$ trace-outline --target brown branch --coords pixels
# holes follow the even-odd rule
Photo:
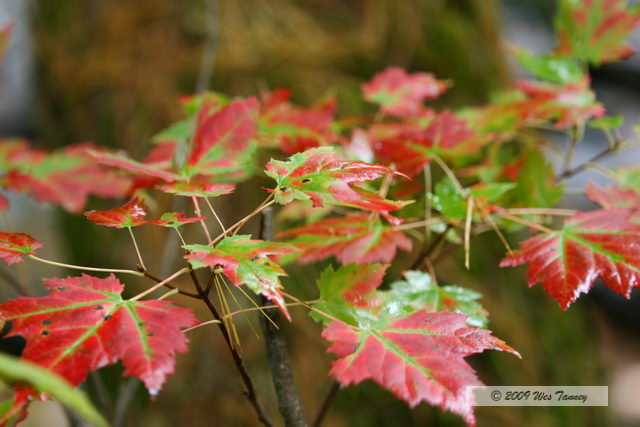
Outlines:
[[[409,269],[410,270],[414,270],[420,267],[426,260],[437,248],[440,244],[445,238],[448,231],[452,228],[451,224],[447,224],[447,226],[444,231],[435,238],[431,242],[419,255]]]
[[[320,427],[336,395],[340,388],[340,384],[336,381],[333,381],[330,387],[326,393],[322,403],[315,418],[313,422],[312,427]]]
[[[187,291],[182,290],[171,284],[165,282],[164,286],[172,290],[177,289],[179,294],[198,299],[201,299],[201,296],[199,294]],[[144,276],[158,283],[162,282],[162,279],[153,274],[146,270],[141,266],[137,264],[136,269],[144,274]],[[193,274],[193,271],[190,272]]]
[[[279,408],[287,427],[304,427],[308,426],[305,412],[296,385],[292,366],[286,342],[281,330],[277,325],[281,324],[280,312],[276,309],[265,310],[265,314],[271,318],[271,323],[264,315],[261,319],[261,324],[265,339],[266,347]],[[272,208],[265,208],[262,213],[261,237],[264,241],[273,239],[272,222]],[[261,296],[262,305],[266,305],[269,301],[265,297]]]
[[[200,283],[195,275],[191,275],[194,284],[199,296],[204,302],[214,318],[220,322],[217,324],[231,354],[237,369],[241,376],[247,390],[244,393],[247,398],[254,408],[257,414],[259,421],[266,426],[272,427],[273,425],[257,397],[256,390],[252,379],[241,356],[233,345],[231,341],[230,335],[223,321],[224,320],[210,299],[208,294],[205,289],[201,287]]]
[[[569,178],[583,171],[588,168],[590,164],[598,161],[617,151],[619,147],[619,144],[608,146],[608,147],[587,161],[573,168],[565,170],[556,177],[556,181],[561,181],[565,179]]]

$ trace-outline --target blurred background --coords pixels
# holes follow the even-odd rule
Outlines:
[[[80,141],[91,141],[141,157],[150,149],[150,137],[182,116],[178,97],[212,89],[240,97],[280,86],[292,88],[295,102],[305,105],[330,91],[338,96],[340,116],[372,112],[362,100],[358,85],[389,65],[399,65],[411,71],[427,71],[455,83],[437,105],[452,108],[482,104],[496,91],[507,86],[519,76],[505,48],[508,41],[539,53],[552,47],[553,0],[190,0],[62,0],[52,1],[0,0],[0,23],[14,21],[14,35],[0,73],[0,134],[30,138],[39,146],[53,148]],[[484,382],[491,385],[610,385],[609,408],[479,407],[476,412],[479,426],[577,426],[640,425],[640,310],[637,297],[629,301],[610,292],[583,297],[565,313],[538,288],[527,289],[522,269],[497,269],[504,250],[494,234],[486,233],[473,241],[470,271],[463,269],[460,250],[438,266],[439,282],[472,288],[484,294],[482,302],[490,314],[490,329],[524,355],[522,361],[496,351],[469,358]],[[242,384],[216,328],[201,328],[190,334],[190,353],[178,357],[177,370],[156,400],[151,400],[136,380],[122,379],[120,367],[109,367],[92,376],[83,387],[117,426],[256,426],[255,415],[242,394]],[[12,196],[11,222],[15,228],[32,234],[47,243],[42,255],[76,264],[130,268],[134,257],[126,233],[95,226],[82,217],[35,203],[26,197]],[[463,426],[460,418],[423,404],[412,410],[370,381],[339,391],[324,424],[330,426]],[[332,356],[325,354],[326,344],[304,309],[294,309],[294,323],[284,326],[307,415],[313,418],[330,383],[327,373]],[[622,113],[631,124],[639,120],[640,58],[594,71],[595,90],[613,114]],[[243,317],[236,318],[245,357],[257,383],[260,396],[275,422],[281,424],[262,343]],[[171,261],[164,262],[166,235],[156,229],[141,228],[138,237],[151,271],[173,271]],[[230,224],[250,211],[265,196],[248,186],[218,202],[224,221]],[[80,419],[68,418],[56,404],[36,404],[26,426],[81,425]],[[316,297],[311,274],[325,268],[321,265],[293,272],[285,282],[291,293],[311,299]],[[74,273],[23,263],[13,269],[41,293],[40,278]],[[601,135],[588,135],[575,160],[588,158],[602,146]],[[567,196],[566,206],[590,207],[582,197]],[[92,200],[88,208],[111,208],[114,202]],[[583,174],[567,184],[578,189],[591,176]],[[16,296],[9,287],[0,288],[2,299]],[[170,201],[160,200],[157,209],[169,209]],[[259,318],[247,316],[255,327]],[[143,285],[132,279],[131,287]]]

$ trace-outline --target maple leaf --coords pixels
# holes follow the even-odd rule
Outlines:
[[[210,182],[205,177],[187,182],[180,181],[162,185],[158,188],[167,193],[191,197],[218,197],[218,196],[232,193],[235,189],[235,185],[226,183],[220,183]]]
[[[626,0],[588,0],[584,1],[570,0],[561,0],[559,4],[559,8],[555,22],[556,33],[559,43],[555,50],[558,55],[573,56],[597,65],[603,63],[612,62],[627,58],[635,53],[635,49],[624,40],[640,25],[640,8],[636,5],[628,8]]]
[[[173,159],[175,144],[171,143],[167,143],[156,146],[145,160],[141,162],[131,159],[124,153],[111,153],[104,151],[91,151],[90,153],[96,160],[102,164],[116,168],[123,169],[136,174],[158,179],[162,181],[172,182],[180,179],[180,175],[172,170],[171,160]],[[157,181],[151,180],[149,187]],[[163,158],[155,158],[161,154]],[[137,187],[144,187],[138,184]]]
[[[10,233],[0,232],[0,257],[8,264],[13,264],[23,261],[22,256],[34,254],[36,250],[43,247],[43,244],[27,234],[19,233]]]
[[[603,188],[592,182],[589,182],[586,187],[586,196],[592,201],[600,205],[605,209],[618,208],[640,208],[640,193],[634,190],[621,187],[617,185],[611,185],[607,188]]]
[[[490,331],[467,325],[467,315],[448,311],[429,311],[436,308],[435,301],[420,294],[424,292],[424,281],[414,278],[410,287],[398,283],[392,291],[376,291],[387,266],[378,264],[356,266],[352,264],[334,272],[332,268],[325,270],[318,283],[321,293],[320,302],[314,305],[318,310],[330,315],[332,319],[315,312],[311,316],[327,325],[321,335],[333,344],[327,350],[339,356],[332,364],[330,374],[345,386],[371,378],[413,407],[423,401],[461,415],[469,425],[474,425],[473,402],[467,398],[466,387],[482,384],[464,358],[488,349],[504,350],[520,355],[502,341],[491,335]]]
[[[285,161],[271,160],[266,166],[266,174],[277,182],[277,186],[273,191],[277,203],[286,204],[295,199],[302,200],[312,200],[315,207],[320,207],[326,204],[335,204],[349,206],[383,213],[399,209],[411,202],[401,201],[392,201],[385,199],[377,194],[352,186],[356,183],[373,180],[388,174],[402,176],[397,172],[384,166],[359,162],[339,161],[332,147],[319,147],[295,154]]]
[[[409,74],[400,67],[390,67],[375,75],[371,81],[362,85],[363,96],[366,100],[381,105],[382,111],[388,114],[402,117],[420,114],[423,102],[427,99],[434,99],[441,95],[448,86],[447,82],[438,80],[431,73],[419,73]]]
[[[419,122],[385,123],[371,126],[372,147],[377,159],[384,164],[394,164],[399,171],[412,178],[420,174],[426,165],[430,163],[435,155],[450,157],[459,154],[470,154],[475,152],[486,142],[483,138],[479,138],[476,132],[468,127],[466,120],[460,119],[447,110],[436,116]]]
[[[197,217],[185,218],[185,212],[168,212],[163,214],[159,220],[149,221],[152,223],[160,226],[172,228],[177,228],[185,224],[190,223],[196,222],[207,219],[207,217]]]
[[[269,257],[294,252],[295,248],[287,244],[257,240],[252,240],[250,235],[235,235],[223,239],[213,247],[205,245],[188,245],[182,246],[190,252],[185,257],[194,268],[213,267],[220,267],[224,273],[235,286],[245,285],[257,294],[261,294],[278,306],[287,318],[291,320],[282,295],[280,291],[282,287],[278,276],[286,276],[284,270]]]
[[[88,219],[97,224],[109,227],[120,228],[140,226],[149,222],[144,219],[147,213],[141,201],[136,196],[128,202],[120,207],[109,210],[94,210],[85,212],[84,214]]]
[[[22,297],[10,300],[0,305],[0,317],[14,326],[6,337],[21,336],[27,341],[21,358],[45,367],[62,376],[74,386],[81,384],[90,372],[121,360],[125,367],[124,376],[133,375],[141,379],[151,394],[157,394],[169,374],[173,373],[176,352],[185,353],[187,340],[181,328],[192,327],[199,322],[190,310],[174,306],[171,302],[164,300],[134,301],[122,299],[123,285],[113,274],[103,279],[84,274],[80,277],[44,279],[44,284],[51,292],[43,297]]]
[[[404,233],[382,224],[379,218],[371,219],[369,213],[356,213],[344,217],[323,219],[316,222],[277,234],[275,238],[294,238],[288,242],[302,250],[298,262],[307,263],[324,259],[330,256],[335,256],[343,265],[355,262],[359,264],[379,261],[390,262],[395,256],[398,248],[409,252],[412,247],[412,242]]]
[[[264,97],[259,120],[259,129],[260,141],[268,146],[276,145],[284,153],[291,154],[318,146],[326,145],[335,141],[337,137],[331,129],[336,111],[336,101],[334,97],[328,97],[323,99],[306,109],[295,106],[288,102],[292,92],[288,89],[276,89]]]
[[[584,213],[580,213],[566,220],[563,229],[552,233],[535,236],[521,243],[520,248],[506,256],[499,265],[504,267],[528,264],[528,283],[530,287],[540,282],[549,296],[557,300],[564,311],[583,293],[587,293],[593,286],[597,278],[601,278],[610,289],[628,298],[633,288],[640,284],[640,224],[632,221],[633,209],[604,209]]]
[[[221,173],[221,169],[237,168],[238,154],[246,155],[250,150],[251,144],[257,128],[257,120],[259,105],[255,97],[244,100],[238,99],[216,110],[209,105],[203,105],[197,116],[197,127],[194,137],[193,148],[187,159],[187,169],[190,175],[201,173]]]
[[[95,149],[89,144],[82,144],[72,145],[65,148],[51,153],[41,150],[32,149],[24,142],[4,141],[0,143],[4,147],[0,152],[0,157],[4,157],[0,162],[6,171],[5,175],[2,179],[2,186],[11,190],[30,193],[39,202],[50,202],[62,206],[69,211],[78,212],[85,206],[87,199],[90,194],[111,198],[119,198],[125,195],[131,185],[130,180],[107,170],[94,162],[88,152]]]

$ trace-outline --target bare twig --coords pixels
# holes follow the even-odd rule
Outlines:
[[[312,427],[320,427],[336,395],[340,388],[340,385],[337,381],[333,381],[325,395],[325,396],[313,422]]]

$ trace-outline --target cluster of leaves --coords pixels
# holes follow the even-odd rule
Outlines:
[[[560,1],[556,26],[558,45],[553,53],[538,55],[515,49],[515,56],[532,77],[499,94],[488,105],[456,111],[439,111],[425,104],[452,86],[429,73],[410,73],[393,66],[362,85],[363,97],[380,108],[368,125],[355,128],[335,121],[336,101],[329,95],[308,108],[292,105],[289,90],[279,89],[258,98],[230,98],[213,92],[183,99],[185,118],[153,137],[153,148],[142,161],[84,144],[47,154],[21,141],[4,141],[0,147],[3,188],[32,193],[37,200],[53,202],[73,211],[81,210],[89,194],[112,197],[133,196],[132,201],[111,210],[85,212],[86,217],[99,225],[129,229],[149,223],[171,228],[207,220],[199,214],[199,201],[231,193],[237,184],[251,178],[261,151],[275,156],[265,165],[265,174],[275,182],[263,204],[239,222],[205,244],[183,244],[187,272],[205,268],[216,281],[224,276],[236,287],[244,286],[270,300],[290,319],[281,280],[288,262],[311,263],[334,257],[340,267],[329,267],[318,280],[319,297],[310,315],[325,326],[322,335],[330,344],[329,351],[337,356],[329,373],[344,386],[370,378],[413,406],[423,401],[457,413],[470,425],[474,424],[473,403],[465,394],[465,386],[482,384],[464,358],[491,348],[519,354],[487,330],[487,314],[478,302],[480,294],[457,286],[438,286],[434,277],[418,270],[426,261],[432,272],[442,245],[463,245],[468,255],[471,236],[488,230],[520,231],[525,226],[541,231],[508,252],[501,266],[529,265],[528,284],[542,283],[546,292],[566,309],[600,277],[610,289],[628,297],[633,288],[640,286],[640,171],[628,167],[608,172],[615,184],[606,189],[589,183],[584,194],[603,208],[590,212],[577,213],[554,209],[564,194],[561,179],[584,168],[571,169],[571,156],[558,176],[543,154],[544,143],[531,129],[547,127],[569,135],[571,154],[586,126],[602,129],[609,139],[604,155],[624,148],[619,118],[609,117],[590,87],[588,66],[621,60],[632,52],[624,40],[640,22],[640,11],[627,8],[624,0]],[[42,298],[22,297],[0,304],[0,316],[12,326],[7,336],[23,336],[27,342],[22,359],[45,367],[78,386],[91,370],[122,360],[127,374],[139,377],[154,395],[173,369],[175,353],[187,350],[183,330],[198,323],[190,312],[165,300],[122,299],[124,285],[113,275],[103,278],[86,276],[44,279],[50,293]],[[273,203],[283,204],[276,243],[237,233],[246,221]],[[151,222],[139,198],[153,196],[152,190],[193,199],[195,216],[170,212]],[[0,258],[11,264],[33,256],[42,243],[23,233],[0,233]],[[23,417],[28,400],[39,388],[18,388],[10,417]],[[406,277],[380,290],[388,265],[396,261]],[[569,214],[562,229],[548,227],[554,214]],[[397,251],[416,252],[410,264]]]

